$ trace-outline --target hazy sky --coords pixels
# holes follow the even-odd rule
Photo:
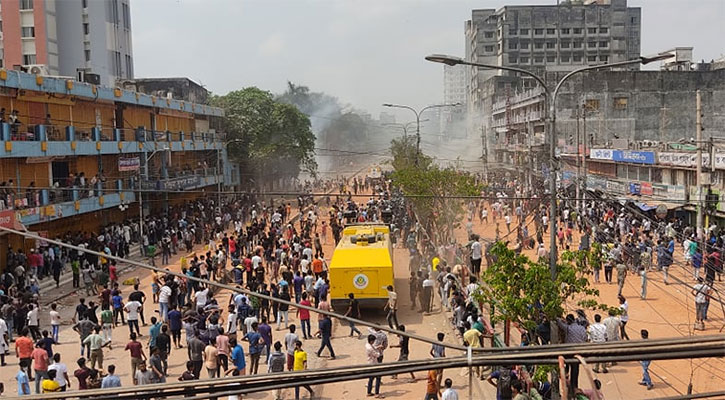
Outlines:
[[[337,96],[344,102],[378,115],[385,101],[419,106],[440,102],[442,98],[442,65],[426,62],[423,57],[431,52],[464,56],[464,24],[474,8],[496,8],[510,4],[555,4],[557,0],[438,0],[286,0],[243,1],[239,0],[135,0],[131,3],[136,77],[184,76],[201,83],[213,92],[221,94],[248,86],[256,86],[274,92],[282,92],[288,80]],[[696,60],[717,58],[725,52],[725,0],[630,0],[629,5],[642,7],[642,53],[648,54],[678,46],[694,46]]]

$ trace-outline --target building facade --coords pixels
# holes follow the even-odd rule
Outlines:
[[[1,66],[8,69],[21,69],[43,75],[77,77],[81,74],[81,78],[92,83],[113,86],[118,78],[133,78],[133,60],[131,28],[130,0],[0,0],[0,16],[2,20],[2,47]]]
[[[628,7],[626,0],[572,1],[548,6],[506,6],[499,9],[473,10],[471,19],[465,23],[466,59],[473,62],[526,69],[544,78],[551,88],[562,74],[586,65],[615,62],[638,58],[640,54],[641,8]],[[467,82],[468,114],[469,131],[480,131],[487,150],[487,163],[494,168],[501,167],[522,173],[521,164],[531,165],[533,160],[544,157],[544,121],[544,94],[533,79],[504,71],[471,67]],[[639,69],[636,64],[628,69]],[[534,173],[537,162],[533,162]]]
[[[460,106],[454,107],[446,107],[441,110],[440,125],[441,134],[445,137],[454,138],[462,138],[467,136],[465,124],[465,116],[467,96],[466,95],[466,79],[467,67],[462,65],[452,66],[444,65],[444,77],[443,104],[460,104]]]
[[[9,227],[21,227],[54,238],[67,231],[98,232],[99,228],[110,223],[138,217],[140,210],[139,196],[143,197],[143,216],[158,212],[171,205],[200,196],[203,189],[214,191],[221,186],[238,186],[241,173],[228,161],[223,134],[219,131],[223,110],[209,106],[59,78],[39,76],[18,71],[0,70],[0,113],[17,110],[17,123],[6,117],[0,125],[4,146],[0,153],[0,224]],[[0,234],[0,253],[27,245],[23,239],[14,235]]]

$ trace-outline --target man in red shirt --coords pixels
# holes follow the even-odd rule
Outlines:
[[[41,343],[37,343],[35,349],[31,352],[31,357],[33,360],[33,369],[36,375],[35,378],[35,390],[36,394],[40,394],[40,389],[41,383],[43,379],[48,379],[48,367],[49,361],[48,352],[43,348]]]
[[[34,350],[34,345],[33,340],[28,337],[29,331],[27,327],[21,331],[21,336],[15,340],[15,349],[16,357],[18,357],[19,361],[25,361],[30,367],[32,354]],[[31,370],[32,369],[28,368],[28,380],[33,380],[32,375]]]
[[[129,350],[131,357],[131,364],[132,372],[131,376],[135,378],[137,366],[142,363],[146,362],[146,356],[144,353],[142,344],[136,340],[136,333],[132,332],[130,335],[130,342],[126,344],[125,350]]]
[[[74,376],[77,377],[79,390],[84,390],[88,389],[88,383],[87,381],[91,373],[91,369],[86,366],[86,359],[82,357],[77,360],[79,368],[74,372]]]

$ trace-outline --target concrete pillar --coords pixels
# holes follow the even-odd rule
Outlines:
[[[42,206],[48,205],[50,203],[49,194],[50,194],[48,189],[42,189],[41,191],[40,202]]]
[[[117,128],[115,128],[113,134],[113,140],[117,142],[122,141],[122,133],[121,129]]]
[[[11,141],[11,125],[7,123],[2,123],[2,140],[5,141]]]
[[[101,141],[101,132],[99,128],[97,127],[93,127],[91,130],[92,140],[95,141]]]
[[[69,141],[75,141],[75,127],[73,126],[67,126],[65,130],[66,132],[66,140]]]
[[[42,125],[36,125],[35,130],[35,135],[37,140],[42,141],[47,141],[47,133],[46,126]]]

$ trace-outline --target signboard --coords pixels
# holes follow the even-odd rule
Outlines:
[[[641,190],[641,195],[650,196],[652,196],[654,192],[653,193],[653,188],[651,183],[646,182],[642,182],[641,185],[640,192]]]
[[[641,184],[637,182],[631,182],[629,185],[629,193],[635,195],[641,195]]]
[[[591,149],[590,152],[590,159],[607,160],[613,160],[613,152],[615,152],[611,149]]]
[[[660,164],[667,165],[687,167],[696,167],[697,153],[687,153],[665,152],[658,152],[658,159]],[[704,152],[702,155],[702,166],[707,167],[711,165],[709,153]],[[723,154],[723,160],[722,162],[724,168],[725,166],[725,154]]]
[[[121,156],[118,160],[118,171],[137,171],[140,167],[140,157],[129,157],[127,158]]]
[[[14,226],[16,216],[15,211],[16,210],[6,210],[1,212],[0,213],[0,226],[7,228],[14,229],[15,229],[15,224]]]
[[[655,164],[655,153],[650,151],[641,151],[619,150],[613,150],[613,161],[622,162],[634,163],[639,164]]]

